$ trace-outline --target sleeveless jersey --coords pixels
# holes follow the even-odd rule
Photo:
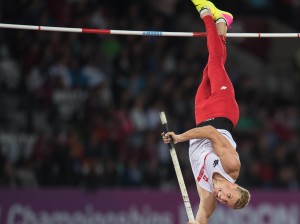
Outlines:
[[[215,154],[210,140],[206,138],[200,139],[191,139],[189,149],[189,156],[192,169],[194,176],[196,180],[202,188],[212,193],[214,189],[213,184],[212,178],[214,173],[218,173],[233,184],[236,181],[228,175],[224,170],[222,166],[221,161],[217,155]],[[231,135],[227,130],[221,129],[217,129],[232,145],[236,150],[236,144]]]

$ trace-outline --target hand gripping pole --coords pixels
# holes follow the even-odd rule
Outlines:
[[[189,221],[194,221],[194,217],[190,202],[186,188],[184,180],[182,174],[180,166],[177,155],[175,149],[175,145],[171,137],[171,140],[169,144],[168,145],[171,156],[176,174],[177,178],[180,188],[184,203],[188,218]],[[160,116],[161,122],[165,133],[169,132],[168,124],[165,113],[161,111]]]

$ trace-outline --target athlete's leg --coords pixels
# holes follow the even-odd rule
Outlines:
[[[226,23],[222,22],[218,23],[216,23],[216,26],[219,37],[223,44],[222,47],[223,45],[224,59],[224,65],[225,65],[227,58],[226,40],[227,27]]]
[[[229,28],[233,20],[233,16],[229,13],[218,9],[215,6],[212,2],[205,0],[192,0],[198,12],[203,16],[206,14],[212,14],[214,21],[215,19],[217,31],[223,43],[224,59],[224,64],[226,61],[227,55],[226,48],[225,43],[226,45],[226,41],[227,25]],[[212,13],[207,12],[208,10]]]
[[[200,14],[200,16],[203,20],[207,31],[207,42],[209,54],[208,63],[206,70],[211,89],[211,95],[206,99],[199,97],[200,100],[195,102],[196,125],[208,119],[219,117],[225,117],[230,119],[235,126],[239,117],[238,106],[235,100],[233,86],[225,70],[224,65],[226,58],[226,49],[224,43],[227,29],[226,25],[230,26],[232,22],[232,14],[219,10],[211,3],[207,4],[208,1],[204,2],[201,0],[192,0]],[[197,92],[201,94],[201,91]]]
[[[226,50],[223,39],[219,34],[226,34],[227,28],[223,27],[226,25],[231,24],[232,20],[232,16],[229,24],[224,18],[214,19],[210,11],[207,12],[203,10],[200,15],[205,25],[207,36],[207,44],[209,53],[208,62],[208,76],[211,86],[211,95],[206,101],[204,105],[199,108],[196,114],[198,114],[198,122],[217,117],[225,117],[231,120],[234,125],[238,122],[239,112],[238,106],[235,99],[234,89],[230,79],[225,69],[224,65],[226,58]],[[215,23],[216,20],[217,26]]]
[[[201,104],[201,102],[209,97],[211,94],[210,82],[208,76],[208,65],[206,65],[205,70],[204,68],[202,80],[198,88],[196,96],[196,100],[195,102],[197,107],[197,104]],[[227,27],[225,23],[217,23],[216,26],[218,35],[219,35],[220,40],[223,44],[222,43],[222,48],[224,56],[224,64],[225,64],[227,56],[226,47],[226,37]]]
[[[230,27],[233,21],[233,17],[232,14],[229,13],[218,9],[212,2],[208,1],[206,1],[207,8],[208,6],[211,12],[212,12],[213,18],[216,24],[217,32],[223,44],[222,46],[224,51],[224,65],[225,63],[227,58],[226,45],[226,39],[227,27]]]
[[[207,13],[204,13],[200,15],[204,22],[206,28],[207,36],[207,44],[209,53],[208,62],[208,76],[210,80],[211,88],[211,94],[213,94],[222,88],[227,88],[234,93],[233,86],[231,82],[225,69],[224,65],[226,58],[226,52],[225,47],[223,42],[219,36],[214,20],[211,14]],[[222,25],[218,25],[219,27]]]
[[[195,108],[197,108],[205,102],[205,100],[209,98],[211,94],[211,90],[210,86],[211,86],[208,76],[208,68],[207,64],[205,68],[204,68],[202,80],[197,90],[197,92],[195,98]],[[207,8],[206,3],[208,2],[205,0],[192,0],[198,12],[200,13],[200,12],[203,8]],[[196,114],[196,109],[195,112]],[[196,116],[197,118],[197,113]]]
[[[197,90],[197,92],[195,98],[195,107],[197,107],[202,104],[205,100],[209,98],[211,94],[211,89],[210,84],[211,86],[208,76],[208,67],[207,64],[203,72],[202,80]]]

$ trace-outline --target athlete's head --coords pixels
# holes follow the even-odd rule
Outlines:
[[[214,194],[217,200],[221,203],[231,208],[235,209],[239,209],[243,208],[248,205],[248,204],[250,200],[250,195],[249,191],[235,184],[228,181],[225,181],[224,183],[214,190]]]
[[[239,186],[237,186],[236,190],[239,192],[240,196],[240,197],[237,201],[234,206],[234,209],[241,209],[245,207],[249,204],[251,196],[249,191],[246,189]]]

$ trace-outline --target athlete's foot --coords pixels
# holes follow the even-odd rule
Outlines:
[[[205,12],[208,11],[209,7],[208,9],[207,3],[207,0],[191,0],[195,6],[197,10],[200,14],[200,15]]]
[[[218,35],[222,36],[226,36],[228,27],[227,26],[225,22],[221,23],[217,23],[216,26]]]
[[[216,23],[216,24],[221,23],[226,23],[227,27],[230,28],[233,21],[233,15],[231,13],[224,11],[221,10],[216,7],[212,2],[208,1],[206,1],[207,8],[208,6],[210,10]]]

